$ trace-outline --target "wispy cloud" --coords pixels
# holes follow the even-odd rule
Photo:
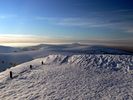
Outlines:
[[[38,20],[55,20],[55,18],[53,17],[48,17],[40,16],[36,16],[35,19]]]
[[[131,33],[133,33],[133,29],[128,29],[127,32]],[[132,34],[132,35],[133,35],[133,34]]]
[[[87,28],[96,27],[103,27],[116,28],[121,29],[121,25],[122,27],[126,27],[130,25],[131,26],[133,26],[133,17],[132,17],[133,15],[132,10],[124,9],[119,9],[121,10],[116,10],[108,12],[90,12],[90,15],[83,17],[66,17],[62,18],[48,17],[36,17],[37,20],[45,20],[49,21],[53,24],[64,26],[70,26],[83,27]]]
[[[119,10],[105,11],[90,12],[90,14],[86,16],[80,17],[76,16],[78,17],[49,17],[41,16],[35,17],[36,20],[43,21],[47,21],[49,23],[53,25],[66,27],[73,27],[90,29],[93,28],[94,30],[94,28],[98,29],[96,28],[108,29],[116,31],[116,35],[117,34],[121,33],[123,37],[126,36],[130,38],[133,38],[133,10],[131,9],[117,9]]]
[[[0,14],[0,19],[4,19],[15,18],[17,17],[17,15],[11,14]]]
[[[40,43],[45,41],[43,40],[47,40],[50,38],[46,37],[43,37],[31,35],[27,35],[15,34],[8,34],[4,35],[0,35],[0,43],[37,43],[41,42]]]
[[[73,17],[58,18],[50,17],[37,17],[34,19],[42,21],[48,21],[52,23],[53,24],[63,26],[70,26],[85,27],[87,28],[92,27],[101,27],[106,26],[111,24],[112,23],[107,23],[97,19],[98,18],[87,18]]]
[[[106,27],[110,25],[112,25],[112,23],[104,22],[95,18],[65,18],[61,20],[60,20],[55,24],[59,25],[70,26],[75,26],[87,28],[98,27]]]
[[[130,36],[131,34],[133,38],[133,28],[131,27],[123,27],[123,29],[126,33],[127,31]]]

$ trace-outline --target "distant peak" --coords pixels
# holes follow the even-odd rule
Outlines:
[[[82,45],[79,43],[72,43],[72,45]]]

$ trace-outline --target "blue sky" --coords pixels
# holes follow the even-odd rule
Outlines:
[[[125,41],[131,43],[132,43],[133,37],[133,1],[131,0],[0,0],[0,38],[1,36],[0,42],[23,42],[37,42],[68,42],[66,41],[73,42],[78,42],[90,40],[103,41]]]

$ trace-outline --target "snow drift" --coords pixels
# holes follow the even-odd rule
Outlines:
[[[58,100],[79,100],[77,99],[86,100],[132,100],[133,98],[133,75],[132,71],[133,69],[133,56],[127,55],[75,55],[71,56],[63,55],[49,55],[49,56],[42,58],[36,59],[32,61],[24,63],[0,73],[0,99],[3,100]],[[13,71],[13,79],[9,79],[9,71]],[[30,69],[29,65],[30,67],[31,64],[34,68]],[[42,66],[42,60],[44,64]]]

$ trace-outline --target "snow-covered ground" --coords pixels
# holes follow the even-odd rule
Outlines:
[[[13,67],[5,71],[0,73],[0,100],[133,100],[133,56],[131,55],[115,55],[105,54],[107,55],[101,54],[98,55],[92,54],[88,55],[50,55],[46,57],[36,59],[32,61],[24,63],[15,67]],[[9,79],[9,71],[13,71],[13,79]],[[30,69],[30,65],[33,65],[32,69]],[[42,62],[43,60],[44,64],[42,66]]]

